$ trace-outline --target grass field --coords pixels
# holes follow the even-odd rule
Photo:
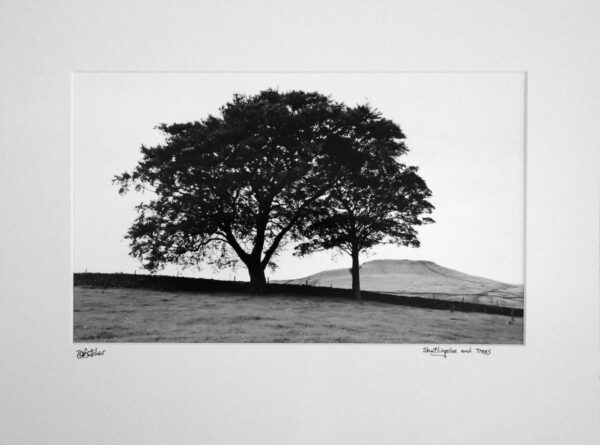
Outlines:
[[[374,302],[357,303],[351,300],[325,297],[321,298],[286,295],[270,295],[263,297],[226,293],[165,292],[140,289],[109,288],[105,289],[74,286],[74,342],[221,342],[234,343],[251,342],[268,343],[272,342],[319,343],[341,342],[360,343],[436,343],[521,344],[523,340],[523,318],[516,318],[511,326],[509,316],[410,307]]]

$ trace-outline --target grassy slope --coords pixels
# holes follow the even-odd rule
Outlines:
[[[420,296],[427,298],[435,297],[456,301],[463,301],[475,303],[519,308],[523,308],[523,286],[505,283],[481,277],[473,276],[440,266],[434,263],[427,261],[395,260],[374,260],[362,264],[360,275],[362,289],[375,292],[381,292]],[[351,276],[348,268],[342,268],[322,272],[306,277],[294,280],[280,281],[288,284],[308,284],[314,286],[320,286],[351,289]]]
[[[74,291],[74,342],[81,342],[264,342],[295,342],[418,343],[473,343],[502,344],[523,342],[523,318],[516,318],[514,325],[507,325],[508,316],[398,306],[374,302],[356,303],[350,300],[323,297],[318,300],[298,296],[272,295],[261,297],[222,293],[163,292],[139,289],[89,288],[75,286]]]

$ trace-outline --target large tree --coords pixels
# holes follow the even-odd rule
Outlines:
[[[298,254],[305,255],[315,251],[337,248],[351,256],[352,262],[351,273],[354,298],[360,300],[360,283],[359,260],[360,253],[378,244],[389,243],[406,246],[419,246],[416,227],[434,221],[425,215],[431,213],[433,207],[427,200],[431,193],[423,179],[418,175],[416,167],[406,166],[397,160],[408,151],[404,143],[405,136],[398,125],[387,119],[367,104],[353,108],[346,108],[340,119],[340,126],[336,132],[336,150],[330,150],[329,169],[338,173],[322,205],[311,214],[301,230],[307,239],[296,247]]]
[[[265,268],[272,264],[278,248],[287,239],[297,239],[297,228],[303,217],[320,207],[319,203],[331,186],[332,177],[327,165],[332,138],[342,107],[322,94],[293,91],[283,93],[273,90],[265,90],[254,96],[237,95],[220,109],[220,113],[200,121],[159,126],[165,137],[164,143],[153,147],[141,146],[142,158],[133,171],[116,176],[114,180],[120,187],[120,194],[132,189],[150,191],[152,199],[137,206],[138,215],[128,232],[132,256],[139,258],[147,269],[155,271],[167,264],[196,265],[205,262],[219,267],[231,265],[239,259],[247,267],[251,282],[258,293],[263,292],[265,285]]]

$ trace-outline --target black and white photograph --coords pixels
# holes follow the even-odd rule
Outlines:
[[[243,342],[524,344],[524,186],[526,73],[76,73],[73,78],[73,210],[74,296],[73,333],[75,342]]]

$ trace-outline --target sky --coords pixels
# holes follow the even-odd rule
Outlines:
[[[162,134],[154,128],[160,123],[189,122],[218,114],[218,109],[236,93],[255,94],[264,89],[316,91],[351,106],[368,102],[400,126],[406,136],[405,143],[410,151],[400,159],[405,164],[418,166],[420,174],[432,191],[433,217],[436,223],[419,227],[420,247],[377,246],[361,256],[361,262],[378,259],[402,259],[427,260],[465,273],[517,284],[523,283],[524,235],[525,85],[524,73],[126,73],[76,73],[73,77],[73,161],[72,165],[73,215],[73,271],[143,273],[139,261],[129,256],[129,245],[124,236],[136,215],[134,206],[150,197],[133,192],[121,197],[111,179],[117,174],[132,170],[141,158],[140,145],[150,146],[162,142]],[[300,258],[293,256],[291,247],[278,256],[278,269],[266,273],[271,280],[303,277],[323,270],[350,267],[350,258],[344,254],[327,251]],[[247,280],[247,271],[242,267],[218,271],[207,265],[199,271],[168,267],[161,274]]]

